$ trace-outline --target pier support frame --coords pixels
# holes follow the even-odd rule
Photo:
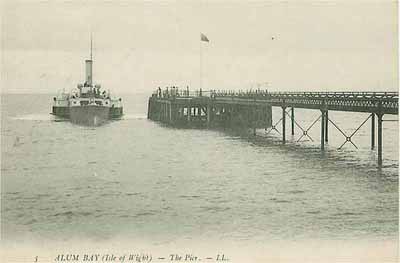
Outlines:
[[[191,105],[187,105],[187,119],[188,125],[190,123],[191,119],[191,108],[192,110]]]
[[[254,107],[253,106],[251,111],[252,113],[252,122],[251,120],[252,124],[253,136],[256,136],[256,108]]]
[[[172,108],[173,106],[170,100],[168,104],[169,111],[168,116],[169,114],[169,120],[170,124],[173,124],[173,112]]]
[[[382,165],[382,124],[383,114],[379,113],[377,114],[378,120],[378,166],[381,167]]]
[[[372,113],[371,116],[371,150],[374,150],[375,146],[375,113]]]
[[[209,105],[208,103],[206,112],[207,120],[207,125],[208,129],[210,127],[211,119],[211,115],[212,107],[210,103]]]
[[[324,150],[325,146],[325,133],[326,117],[326,112],[325,110],[321,110],[321,150]]]
[[[295,126],[294,117],[295,119],[294,114],[294,107],[291,107],[291,135],[294,136],[294,128]]]
[[[284,106],[282,106],[282,143],[285,144],[286,142],[286,107]]]
[[[328,111],[326,111],[325,114],[325,142],[328,143],[328,128],[329,118]]]

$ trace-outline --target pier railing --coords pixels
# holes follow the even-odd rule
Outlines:
[[[222,91],[216,90],[200,91],[193,91],[185,90],[177,92],[173,90],[166,90],[156,92],[152,95],[160,98],[193,99],[204,97],[209,97],[221,103],[248,103],[249,101],[258,102],[265,102],[271,104],[272,106],[317,109],[322,109],[338,111],[366,112],[388,114],[398,114],[398,92],[269,92],[265,90],[247,91]]]

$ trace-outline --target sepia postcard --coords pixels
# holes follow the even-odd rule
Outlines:
[[[1,8],[1,263],[196,263],[399,262],[399,130],[398,117],[399,57],[398,2],[386,0],[217,0],[213,1],[69,0],[2,0]]]

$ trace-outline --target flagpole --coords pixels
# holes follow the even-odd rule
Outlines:
[[[200,76],[199,82],[200,82],[199,84],[201,90],[202,88],[202,72],[203,74],[202,69],[202,40],[200,36],[200,74],[199,78]]]

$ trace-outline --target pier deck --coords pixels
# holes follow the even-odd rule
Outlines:
[[[193,93],[173,89],[163,91],[158,90],[149,98],[148,109],[148,118],[175,126],[198,127],[224,127],[252,129],[255,135],[257,128],[270,128],[275,131],[277,126],[272,123],[272,107],[282,107],[282,115],[280,120],[282,127],[282,143],[286,143],[286,116],[291,120],[291,132],[294,136],[295,125],[302,130],[304,136],[308,136],[307,131],[320,120],[321,126],[321,147],[323,151],[328,140],[329,122],[344,135],[345,141],[339,148],[345,144],[350,143],[357,147],[351,140],[355,133],[371,118],[371,149],[375,148],[376,121],[377,123],[378,165],[382,166],[382,157],[383,115],[398,115],[398,92],[268,92],[259,90],[250,92],[224,91],[200,91]],[[338,111],[370,113],[367,119],[350,136],[344,133],[329,117],[329,111]],[[302,128],[296,123],[294,113],[296,108],[318,110],[322,113],[307,130]]]

